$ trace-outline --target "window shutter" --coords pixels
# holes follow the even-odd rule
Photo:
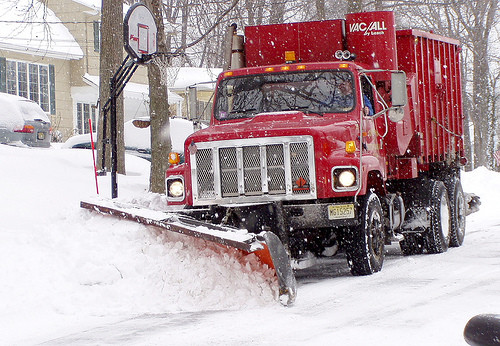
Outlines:
[[[51,116],[56,114],[56,110],[55,89],[55,68],[53,64],[49,65],[49,79],[50,99],[50,112]]]
[[[100,50],[100,24],[98,21],[94,21],[93,24],[94,42],[94,50],[95,52],[99,52]]]
[[[2,92],[6,93],[7,91],[7,81],[6,58],[4,57],[0,57],[0,92]]]

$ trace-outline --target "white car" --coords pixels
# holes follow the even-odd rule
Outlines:
[[[139,120],[145,123],[144,128],[139,128],[133,125],[133,120],[125,122],[124,127],[124,131],[125,149],[127,153],[135,155],[151,161],[151,152],[150,137],[149,118],[134,119],[135,120]],[[172,151],[177,151],[182,157],[184,141],[194,131],[193,123],[189,120],[177,118],[170,118],[170,134],[172,146]],[[91,149],[91,136],[89,134],[71,136],[62,146],[62,148],[76,148]],[[94,146],[97,138],[97,134],[93,132]]]
[[[5,93],[0,93],[0,143],[22,143],[29,146],[38,147],[50,147],[51,127],[50,119],[37,103],[26,98]]]

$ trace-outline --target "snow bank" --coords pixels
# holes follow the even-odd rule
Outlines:
[[[280,307],[276,301],[275,282],[269,271],[259,266],[254,256],[242,258],[240,253],[178,234],[164,233],[155,228],[94,213],[79,207],[79,201],[96,197],[91,150],[23,148],[0,145],[0,307],[0,345],[51,344],[205,345],[210,344],[328,344],[334,342],[343,345],[464,345],[463,328],[471,317],[480,313],[500,313],[500,273],[500,226],[498,212],[500,174],[481,168],[463,175],[464,191],[480,195],[482,203],[480,211],[467,217],[467,233],[463,247],[450,249],[443,254],[402,257],[396,244],[390,246],[381,272],[366,277],[352,277],[342,255],[314,268],[297,272],[299,289],[296,303],[290,308]],[[163,209],[165,196],[147,193],[149,161],[126,155],[127,176],[118,175],[119,199],[124,202],[133,202],[158,210]],[[110,176],[98,178],[101,196],[110,197],[110,180]]]
[[[142,314],[221,309],[239,309],[243,307],[275,304],[274,279],[270,271],[260,267],[256,259],[250,255],[244,258],[236,251],[228,252],[217,246],[181,235],[161,233],[154,228],[97,214],[79,207],[79,201],[95,195],[91,150],[59,149],[35,150],[0,145],[0,179],[1,183],[0,228],[0,307],[0,344],[11,344],[23,339],[26,324],[41,325],[40,332],[44,336],[43,324],[54,325],[55,320],[60,327],[82,317],[87,323],[94,318],[115,318]],[[147,193],[149,161],[126,155],[128,176],[118,176],[120,198],[127,201],[139,198],[144,202],[161,205],[161,196]],[[101,195],[110,197],[110,176],[99,178]]]

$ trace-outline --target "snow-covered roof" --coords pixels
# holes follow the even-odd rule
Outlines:
[[[209,82],[214,82],[222,71],[222,68],[207,68],[185,67],[171,67],[169,73],[169,87],[173,90],[183,90],[192,85],[197,84],[198,90],[213,90],[215,87],[215,83],[206,83]]]
[[[149,99],[149,85],[143,84],[128,82],[124,90],[124,96],[128,98],[132,98],[140,100]],[[95,87],[99,87],[99,76],[90,75],[86,73],[83,77],[83,80],[88,84]],[[177,94],[169,90],[168,93],[168,100],[169,104],[175,104],[179,102],[183,101],[183,98]]]
[[[83,5],[89,8],[100,12],[101,8],[102,2],[101,0],[73,0],[73,2]]]
[[[36,55],[68,60],[73,59],[81,59],[84,55],[82,50],[74,38],[69,31],[55,14],[41,2],[37,0],[2,0],[0,3],[0,49]]]

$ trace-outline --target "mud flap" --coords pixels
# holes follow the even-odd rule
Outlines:
[[[111,215],[144,224],[157,227],[170,231],[190,236],[237,249],[249,253],[255,253],[261,262],[274,269],[278,280],[280,303],[286,306],[290,305],[294,302],[296,295],[296,282],[289,257],[280,239],[273,232],[263,232],[258,235],[228,226],[208,223],[179,213],[175,210],[166,212],[147,209],[134,205],[119,203],[114,201],[101,199],[97,201],[87,202],[83,201],[79,204],[83,208],[98,212],[105,215]]]

